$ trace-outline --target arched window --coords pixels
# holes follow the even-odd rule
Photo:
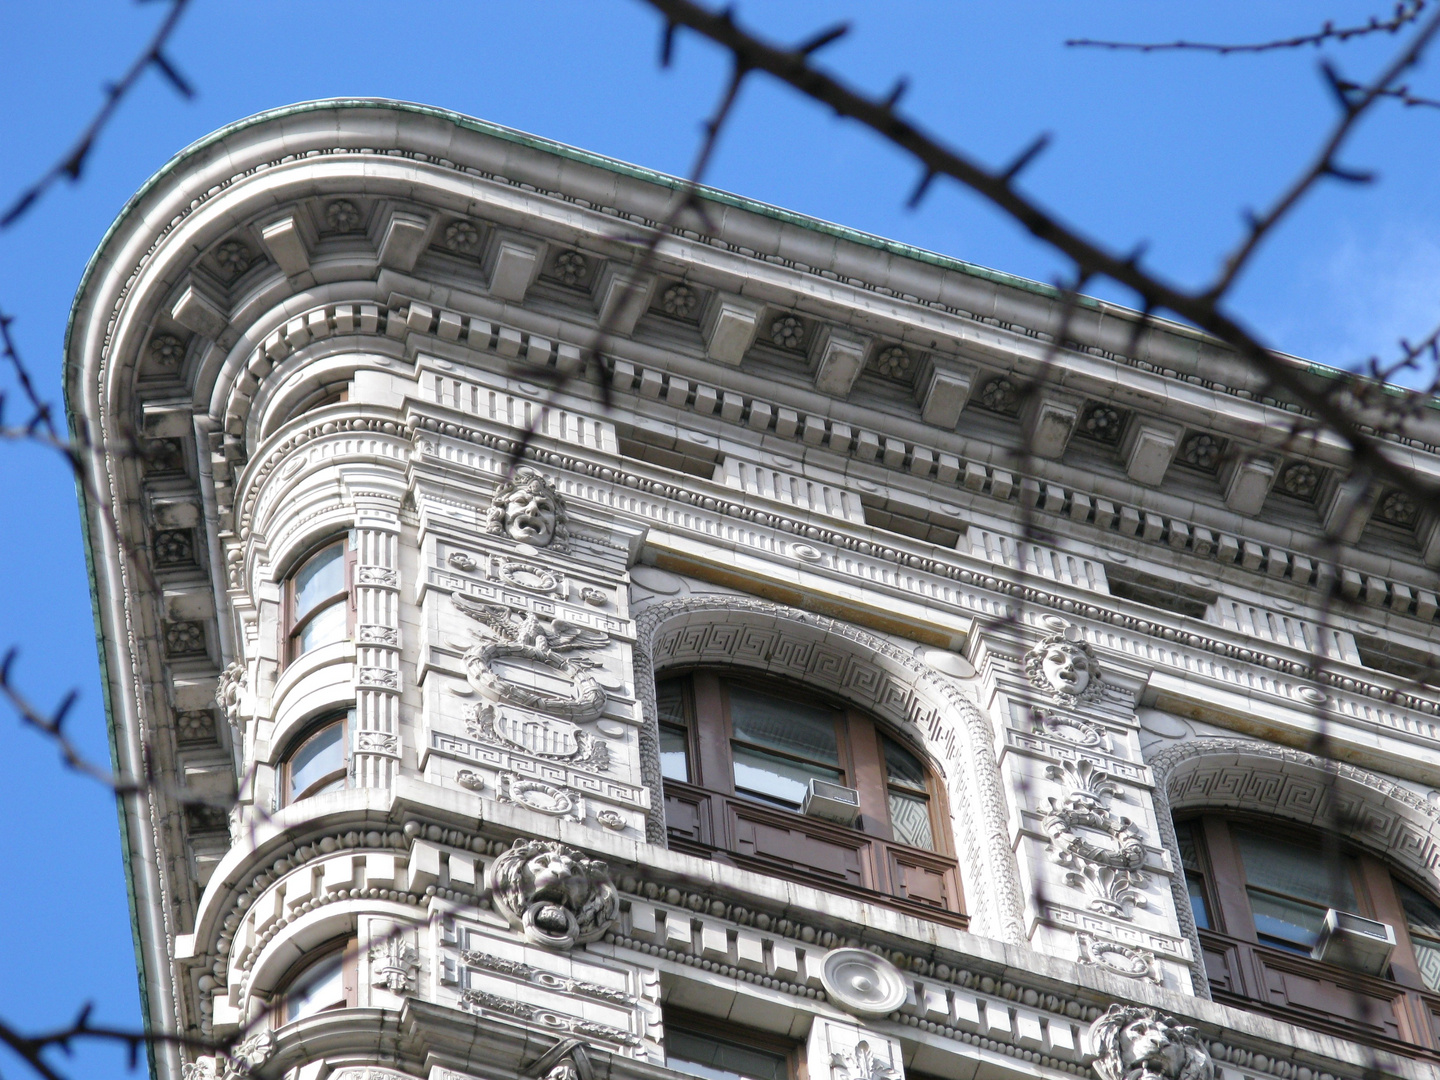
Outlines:
[[[345,539],[337,539],[324,544],[303,560],[285,581],[286,661],[292,661],[308,651],[349,637],[352,627],[351,581],[353,576],[349,545]]]
[[[304,798],[344,788],[348,782],[348,736],[353,724],[353,710],[346,713],[332,714],[307,729],[285,757],[280,771],[284,804],[288,805]]]
[[[1372,1043],[1375,1035],[1404,1042],[1416,1041],[1414,1017],[1440,1012],[1440,907],[1373,855],[1346,844],[1343,839],[1286,823],[1206,815],[1178,822],[1176,829],[1192,911],[1199,930],[1207,972],[1215,999],[1284,1015],[1319,1013],[1350,1035]]]
[[[358,960],[355,937],[348,937],[331,943],[323,949],[323,955],[307,957],[293,974],[282,983],[283,1019],[286,1024],[323,1011],[357,1006]]]
[[[962,922],[960,889],[947,829],[943,792],[918,753],[864,712],[828,701],[809,687],[701,670],[657,682],[661,763],[671,846],[708,854],[724,850],[732,861],[844,891],[888,894],[894,901],[923,906],[929,918],[946,911]]]

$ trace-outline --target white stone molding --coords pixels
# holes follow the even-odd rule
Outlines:
[[[401,754],[399,721],[400,703],[400,577],[399,566],[400,522],[388,505],[371,503],[363,494],[356,494],[356,525],[352,533],[356,565],[354,589],[356,622],[360,625],[393,631],[393,638],[373,632],[365,637],[357,634],[355,694],[356,721],[350,769],[354,786],[391,788],[398,773]]]
[[[1323,827],[1344,827],[1348,838],[1440,889],[1440,808],[1413,791],[1365,769],[1298,750],[1253,740],[1217,737],[1188,739],[1163,750],[1148,762],[1155,772],[1157,787],[1166,793],[1172,812],[1193,808],[1236,809]]]
[[[750,598],[708,595],[657,602],[637,614],[636,683],[647,726],[641,748],[647,787],[661,789],[654,682],[657,672],[680,665],[715,664],[754,668],[775,676],[814,681],[895,725],[924,747],[941,768],[950,796],[963,890],[973,931],[1016,942],[1024,940],[1022,890],[1006,824],[1007,810],[995,759],[991,726],[979,709],[943,676],[881,638],[849,624],[782,605]],[[663,808],[652,809],[651,840],[664,843]]]

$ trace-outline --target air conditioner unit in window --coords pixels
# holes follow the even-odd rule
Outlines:
[[[1382,975],[1385,971],[1396,942],[1393,929],[1389,924],[1332,908],[1328,910],[1319,938],[1311,951],[1315,959],[1374,975]]]
[[[858,790],[811,777],[801,808],[803,814],[846,825],[853,825],[859,813]]]

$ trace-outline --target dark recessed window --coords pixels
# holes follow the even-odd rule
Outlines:
[[[308,729],[285,759],[281,770],[286,804],[346,787],[348,780],[348,733],[353,724],[353,711],[335,715]]]
[[[348,638],[351,632],[352,618],[351,589],[352,561],[346,540],[338,539],[324,545],[309,555],[287,579],[285,589],[287,640],[287,659],[292,660],[309,651]]]
[[[704,1031],[667,1022],[665,1038],[667,1067],[678,1072],[710,1080],[791,1080],[793,1052],[788,1052],[782,1043],[763,1033],[737,1031],[725,1026],[722,1034],[716,1033],[714,1024]]]

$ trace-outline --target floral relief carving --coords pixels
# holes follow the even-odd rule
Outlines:
[[[1082,640],[1068,636],[1073,630],[1055,632],[1043,639],[1025,654],[1025,674],[1033,686],[1052,695],[1056,703],[1069,707],[1098,699],[1104,694],[1100,664],[1090,645]]]
[[[214,255],[215,261],[225,273],[232,277],[238,277],[254,263],[254,256],[246,244],[239,240],[233,239],[221,243],[216,249]]]
[[[486,515],[485,528],[487,533],[507,536],[518,542],[560,551],[566,550],[570,539],[567,508],[564,500],[548,477],[528,467],[520,467],[496,489]]]
[[[169,334],[158,334],[151,339],[149,346],[150,357],[156,366],[170,369],[177,368],[184,356],[185,346],[177,337]]]
[[[698,305],[698,294],[691,286],[681,283],[676,283],[668,287],[662,295],[662,309],[668,314],[680,319],[687,319],[693,316]]]
[[[479,246],[479,233],[475,225],[468,221],[458,219],[447,226],[444,235],[444,245],[450,250],[462,254],[473,254]]]
[[[588,279],[590,270],[588,261],[584,255],[577,251],[570,250],[560,253],[557,257],[554,264],[554,276],[567,286],[577,286],[584,283]]]
[[[393,733],[369,730],[358,730],[356,734],[355,748],[357,752],[366,753],[376,753],[391,756],[399,756],[400,749],[398,736]]]
[[[493,905],[529,941],[552,948],[565,949],[599,939],[617,920],[619,913],[619,895],[605,863],[556,841],[520,840],[493,862],[490,879]]]
[[[1142,870],[1147,855],[1141,832],[1128,818],[1109,813],[1105,802],[1119,792],[1104,769],[1090,761],[1083,759],[1047,767],[1047,776],[1065,785],[1066,793],[1059,799],[1051,797],[1041,827],[1050,840],[1047,853],[1052,860],[1067,870],[1066,883],[1090,895],[1091,909],[1126,921],[1133,917],[1128,906],[1145,906],[1143,891],[1149,878]]]
[[[774,320],[771,326],[770,334],[772,342],[782,347],[792,349],[798,348],[802,344],[804,337],[804,324],[797,316],[787,314],[779,317]]]
[[[472,632],[476,642],[461,656],[470,685],[486,699],[578,721],[591,720],[601,715],[607,699],[606,692],[588,671],[598,665],[589,659],[566,655],[575,650],[597,648],[609,642],[609,635],[562,620],[541,620],[531,612],[519,612],[509,606],[476,604],[454,595],[451,600],[459,611],[479,624]],[[543,668],[570,686],[568,694],[514,681],[506,674],[507,667]]]
[[[356,206],[348,200],[341,199],[330,202],[326,208],[325,214],[326,222],[329,228],[338,232],[347,232],[352,231],[360,225],[361,219],[360,213]]]
[[[369,950],[371,985],[398,994],[414,993],[419,969],[420,953],[398,931],[393,933],[372,945]]]
[[[1215,1070],[1210,1054],[1197,1029],[1151,1007],[1131,1006],[1116,1003],[1092,1023],[1089,1034],[1095,1056],[1091,1066],[1102,1080],[1214,1080]]]
[[[868,1041],[861,1039],[852,1050],[833,1053],[831,1063],[837,1080],[899,1080],[903,1073],[894,1068],[889,1061],[880,1059],[872,1050]]]
[[[457,551],[449,554],[447,561],[450,566],[463,572],[474,572],[478,567],[478,563],[472,556],[466,553]]]

